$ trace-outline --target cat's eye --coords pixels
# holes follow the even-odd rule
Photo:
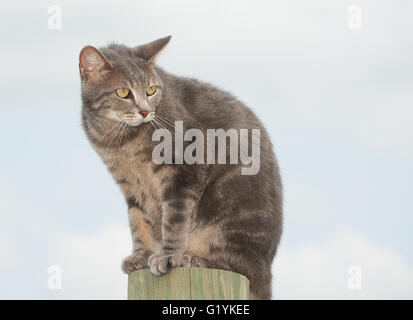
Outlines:
[[[151,86],[146,89],[146,93],[148,96],[152,96],[157,90],[157,86],[153,85],[154,86]]]
[[[124,99],[128,98],[130,94],[130,90],[125,88],[120,88],[116,90],[116,93],[120,98]]]

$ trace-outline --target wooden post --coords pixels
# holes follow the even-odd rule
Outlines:
[[[143,269],[130,273],[128,279],[128,300],[228,300],[249,300],[249,281],[246,277],[239,274],[228,271],[214,269],[198,268],[181,268],[175,268],[169,273],[163,276],[159,277],[152,274],[149,269]]]

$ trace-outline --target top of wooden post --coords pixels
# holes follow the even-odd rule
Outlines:
[[[159,277],[152,274],[149,269],[143,269],[130,273],[128,279],[128,299],[131,300],[249,300],[249,281],[245,276],[232,272],[223,270],[200,268],[180,268],[174,268],[169,274]]]

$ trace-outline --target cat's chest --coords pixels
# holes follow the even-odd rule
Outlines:
[[[125,195],[126,198],[132,197],[136,199],[149,213],[153,213],[159,209],[162,191],[162,185],[164,182],[165,172],[160,172],[156,170],[156,166],[152,159],[150,154],[141,152],[132,153],[120,152],[119,153],[109,158],[105,161],[109,170],[120,186]]]

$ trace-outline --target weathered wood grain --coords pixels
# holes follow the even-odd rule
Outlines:
[[[154,275],[147,269],[140,270],[130,273],[128,279],[128,300],[134,300],[219,300],[245,300],[249,299],[249,280],[244,276],[229,271],[212,269],[198,268],[174,268],[169,274],[159,277]]]

